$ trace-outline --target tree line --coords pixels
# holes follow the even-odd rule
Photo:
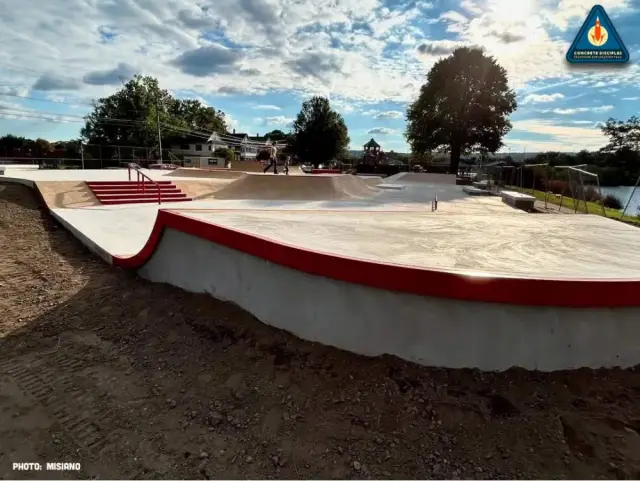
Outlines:
[[[64,155],[76,159],[79,155],[79,147],[81,143],[97,145],[144,148],[158,159],[160,141],[165,149],[170,143],[180,143],[181,139],[197,137],[204,143],[212,133],[228,134],[230,127],[225,113],[198,100],[177,98],[165,89],[161,89],[158,80],[152,77],[136,75],[113,95],[95,101],[92,109],[85,118],[85,126],[81,129],[79,138],[70,141],[52,143],[42,139],[33,140],[10,135],[0,138],[0,156],[10,157],[17,149],[33,157],[49,157],[54,151],[60,154],[60,149],[66,151]],[[316,165],[344,155],[350,141],[347,127],[341,115],[333,109],[326,97],[316,96],[304,102],[288,133],[277,130],[270,133],[272,140],[285,140],[288,145],[288,152]]]

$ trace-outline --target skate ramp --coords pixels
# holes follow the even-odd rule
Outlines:
[[[456,176],[453,174],[421,173],[409,172],[404,172],[389,177],[385,179],[385,182],[392,183],[420,183],[443,184],[456,185]]]
[[[37,181],[35,184],[43,199],[50,209],[61,208],[76,208],[89,207],[101,205],[85,181]]]
[[[367,181],[352,175],[302,176],[270,175],[261,175],[247,174],[246,176],[232,183],[215,194],[215,199],[236,200],[244,199],[267,200],[336,200],[365,199],[370,198],[377,194],[379,190],[369,185]]]
[[[226,170],[203,169],[197,168],[179,168],[166,175],[172,177],[202,178],[221,179],[237,179],[242,177],[247,174],[245,172]]]

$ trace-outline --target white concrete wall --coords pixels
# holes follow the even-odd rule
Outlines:
[[[140,275],[152,281],[172,284],[191,292],[208,293],[217,298],[235,303],[266,323],[287,330],[300,337],[364,355],[392,354],[420,364],[453,368],[477,368],[485,370],[504,370],[515,366],[546,371],[584,367],[628,367],[640,363],[640,309],[574,309],[531,307],[466,302],[396,293],[304,274],[222,246],[169,229],[152,258],[140,271]]]

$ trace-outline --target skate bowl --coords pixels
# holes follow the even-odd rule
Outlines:
[[[126,258],[113,257],[113,265],[136,270],[143,277],[153,282],[169,283],[191,292],[207,293],[219,299],[236,303],[265,323],[288,331],[304,339],[369,356],[389,354],[423,365],[453,368],[476,368],[484,370],[504,370],[514,367],[547,371],[591,367],[628,367],[640,363],[637,337],[640,333],[640,300],[637,295],[640,278],[617,279],[537,278],[419,268],[341,256],[280,242],[273,232],[268,238],[216,223],[220,212],[205,219],[192,212],[160,211],[148,243],[139,254]],[[282,292],[287,292],[287,302],[282,302]]]
[[[267,175],[245,174],[247,175],[233,182],[215,194],[215,199],[234,200],[242,199],[263,200],[334,200],[365,199],[370,198],[378,193],[378,189],[370,185],[366,180],[350,175],[325,175],[303,176]]]
[[[32,186],[47,199],[51,214],[93,252],[114,266],[133,270],[143,278],[235,303],[266,324],[289,331],[300,338],[368,356],[391,355],[426,366],[504,370],[514,367],[547,371],[583,368],[628,367],[640,364],[637,340],[640,330],[640,257],[637,253],[640,229],[595,215],[533,215],[507,208],[498,198],[444,201],[438,210],[366,210],[365,202],[344,202],[358,205],[353,209],[288,211],[280,206],[257,209],[220,208],[216,199],[183,207],[141,207],[79,206],[87,193],[67,178],[72,174],[42,172],[30,177],[57,176],[69,184],[53,185],[25,178],[6,179]],[[339,186],[353,199],[360,195],[427,198],[432,188],[459,191],[455,185],[421,183],[397,192],[379,192],[357,177],[325,175],[298,177],[250,175],[237,179],[215,181],[226,185],[217,192],[249,182],[258,182],[244,195],[253,200],[266,185],[286,187],[274,198],[282,198],[287,189],[320,189],[319,196],[334,195]],[[106,179],[123,173],[100,172]],[[56,196],[66,202],[55,203]]]
[[[385,181],[389,183],[423,183],[456,185],[456,176],[452,174],[419,173],[413,172],[403,172],[386,178]]]

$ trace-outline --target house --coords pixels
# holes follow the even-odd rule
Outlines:
[[[271,145],[272,143],[268,137],[257,134],[254,136],[250,136],[246,133],[236,133],[235,128],[232,133],[227,134],[229,142],[235,144],[233,147],[236,151],[236,158],[245,161],[251,161],[255,160],[259,151]]]
[[[226,150],[231,147],[236,153],[236,160],[247,161],[255,160],[259,151],[273,144],[267,136],[250,136],[246,133],[237,133],[234,129],[231,133],[219,134],[215,132],[207,139],[200,136],[187,135],[174,137],[169,141],[171,152],[175,155],[183,159],[185,167],[225,166]]]
[[[226,148],[221,143],[215,144],[211,141],[211,136],[208,140],[200,136],[188,135],[173,137],[169,142],[171,153],[183,159],[185,167],[197,167],[220,166],[224,166],[224,159],[217,158],[214,154],[216,148]]]

